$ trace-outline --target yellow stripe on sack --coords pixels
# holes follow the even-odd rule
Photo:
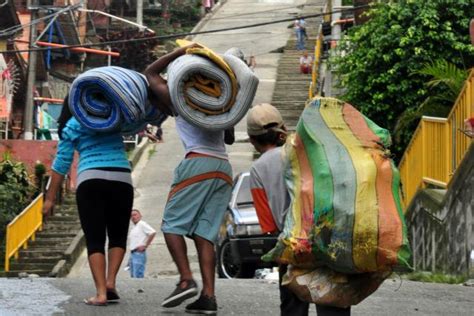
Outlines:
[[[289,158],[291,166],[291,170],[294,181],[293,182],[295,186],[294,190],[292,190],[295,194],[291,211],[290,211],[293,216],[294,225],[291,232],[290,243],[293,245],[297,244],[297,239],[301,233],[301,194],[301,172],[299,163],[294,144],[292,144],[292,148],[289,152]],[[291,140],[294,141],[294,139]]]
[[[335,99],[330,99],[321,104],[320,111],[321,115],[330,129],[348,151],[354,167],[356,171],[357,185],[355,207],[353,237],[353,258],[355,267],[362,272],[377,270],[377,263],[376,259],[378,239],[378,212],[376,188],[376,177],[377,173],[376,166],[369,152],[365,151],[356,137],[352,132],[345,122],[342,116],[342,104]]]
[[[221,69],[227,73],[231,82],[232,89],[231,94],[232,94],[231,98],[224,108],[220,111],[212,111],[206,110],[199,108],[199,110],[208,114],[219,114],[228,111],[232,107],[235,102],[236,96],[238,92],[238,85],[236,77],[230,66],[226,63],[224,59],[210,49],[201,44],[181,39],[175,41],[179,45],[177,46],[183,47],[188,46],[193,44],[197,44],[201,47],[195,47],[187,49],[186,52],[188,54],[193,54],[205,57],[209,59],[217,65]],[[187,102],[191,107],[195,108],[198,106],[189,103],[189,99],[186,98]]]

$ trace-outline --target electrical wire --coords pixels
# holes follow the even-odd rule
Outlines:
[[[116,44],[121,44],[135,42],[141,42],[153,40],[162,40],[176,38],[183,38],[187,36],[191,36],[214,33],[251,28],[287,22],[294,21],[295,17],[289,18],[272,21],[225,28],[215,29],[204,31],[180,33],[165,35],[153,36],[130,39],[122,40],[108,41],[96,43],[72,45],[68,45],[64,47],[58,48],[49,47],[45,48],[35,48],[16,50],[8,50],[0,51],[3,54],[40,51],[51,50],[61,50],[70,48],[106,46]],[[345,8],[340,10],[336,10],[324,13],[305,15],[300,15],[296,18],[302,18],[307,19],[319,17],[336,13],[340,13],[370,7],[370,5],[362,5],[351,8]]]
[[[53,13],[36,19],[26,24],[24,24],[17,26],[12,26],[12,27],[1,30],[0,31],[0,37],[6,37],[14,34],[19,31],[23,29],[39,23],[45,20],[55,16],[61,14],[70,10],[75,10],[82,6],[80,4],[76,4],[76,5],[69,6],[59,10],[59,11]]]

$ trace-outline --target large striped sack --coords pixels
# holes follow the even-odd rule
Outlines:
[[[206,47],[188,48],[187,54],[176,59],[168,67],[168,86],[172,102],[177,113],[190,123],[198,127],[209,130],[223,130],[234,126],[243,118],[252,104],[258,86],[259,80],[246,64],[235,56],[228,54],[221,56]],[[187,45],[191,42],[179,41],[179,45]]]
[[[383,271],[399,266],[407,268],[410,254],[405,220],[400,198],[400,177],[388,151],[391,141],[388,131],[380,127],[359,112],[352,106],[336,99],[315,97],[306,107],[302,113],[296,128],[296,134],[288,139],[284,149],[285,179],[291,198],[291,202],[285,222],[283,231],[275,248],[264,256],[264,260],[275,260],[299,267],[312,268],[323,265],[343,273],[357,273]]]
[[[149,103],[148,96],[148,83],[145,76],[136,71],[114,66],[92,68],[78,76],[71,85],[69,95],[69,106],[72,113],[83,126],[89,129],[101,132],[121,132],[125,134],[133,134],[142,130],[148,124],[160,124],[167,116]]]

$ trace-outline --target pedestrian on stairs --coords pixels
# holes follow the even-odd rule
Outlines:
[[[68,96],[63,103],[62,111],[58,120],[58,134],[60,139],[58,144],[56,156],[52,165],[51,180],[46,196],[43,209],[43,216],[48,217],[51,213],[55,204],[55,198],[60,188],[65,176],[69,171],[72,164],[75,150],[79,153],[76,199],[81,225],[85,235],[89,264],[96,288],[96,294],[84,301],[87,305],[104,306],[110,301],[119,300],[116,288],[116,280],[118,272],[124,257],[131,212],[133,204],[133,190],[130,165],[126,155],[122,137],[120,133],[102,133],[93,131],[83,127],[76,118],[72,116],[68,103]],[[108,236],[108,245],[107,256],[105,250],[106,238]]]

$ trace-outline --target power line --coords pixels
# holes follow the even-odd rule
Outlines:
[[[206,31],[193,32],[179,33],[167,35],[153,36],[123,40],[107,41],[103,42],[86,44],[70,45],[60,48],[46,47],[48,48],[37,48],[17,50],[5,50],[0,52],[4,54],[36,51],[59,50],[81,47],[89,47],[106,46],[116,44],[121,44],[135,42],[142,42],[152,40],[163,40],[175,38],[182,38],[187,36],[191,36],[214,33],[251,28],[280,23],[294,21],[295,17],[289,18],[272,21],[225,28],[208,30]],[[324,13],[297,16],[297,18],[302,18],[307,19],[319,17],[336,13],[340,13],[370,7],[370,5],[363,5],[355,7],[332,11]]]
[[[78,9],[81,5],[80,4],[76,4],[76,5],[69,6],[51,14],[47,15],[37,19],[35,19],[26,24],[17,26],[13,26],[9,28],[4,29],[0,31],[0,37],[4,37],[12,35],[21,30],[25,28],[29,27],[42,21],[58,15],[68,11],[70,10],[74,10]]]

